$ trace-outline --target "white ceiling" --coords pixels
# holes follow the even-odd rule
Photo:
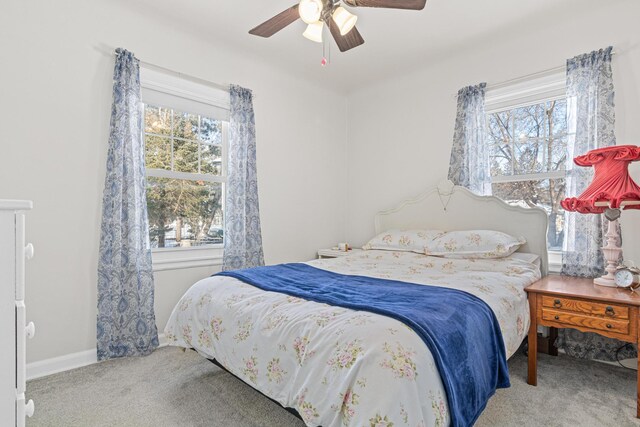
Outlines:
[[[493,39],[518,31],[534,31],[551,20],[564,19],[579,9],[601,7],[619,0],[498,0],[428,0],[423,11],[409,11],[389,9],[351,8],[359,17],[357,27],[365,40],[365,44],[342,54],[332,42],[331,51],[331,64],[325,68],[321,67],[322,46],[302,37],[305,26],[300,20],[267,39],[249,35],[248,30],[294,4],[297,0],[184,0],[180,2],[152,0],[130,0],[123,3],[136,8],[144,8],[145,13],[155,13],[161,19],[170,21],[173,27],[181,25],[202,37],[224,43],[284,67],[290,71],[306,75],[314,79],[323,79],[339,90],[345,91],[362,86],[418,63],[426,63],[473,45],[489,42]]]

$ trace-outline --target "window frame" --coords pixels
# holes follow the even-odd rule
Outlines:
[[[224,219],[225,200],[227,179],[227,160],[229,122],[220,120],[222,124],[221,149],[221,175],[216,175],[201,173],[183,172],[163,169],[151,168],[145,168],[145,177],[163,178],[196,181],[203,181],[221,184],[222,198],[222,210]],[[194,249],[219,248],[223,248],[225,243],[220,243],[189,247],[174,247],[152,248],[152,252],[177,251],[176,252]],[[148,133],[143,130],[143,138],[149,135],[167,139],[176,140],[174,139],[190,142],[195,141],[184,138],[151,133]],[[219,145],[204,143],[201,141],[196,141],[199,144],[210,145]],[[200,150],[198,150],[199,161],[200,159]],[[172,163],[173,161],[173,147],[172,149]],[[169,109],[176,111],[168,107],[162,107]]]
[[[182,75],[176,76],[141,67],[141,85],[143,89],[141,109],[144,117],[144,105],[158,106],[176,111],[208,117],[202,110],[202,105],[206,104],[221,110],[229,110],[228,93],[216,88],[206,87],[199,82],[195,83]],[[202,267],[213,267],[222,265],[224,243],[218,243],[199,246],[151,248],[153,271],[160,271]],[[222,123],[221,162],[221,174],[217,175],[176,171],[152,168],[145,168],[145,178],[150,177],[221,183],[222,193],[222,210],[224,219],[228,165],[229,120],[218,117],[212,117]],[[162,105],[145,100],[145,88],[179,98],[180,106],[171,106],[169,102],[163,102]],[[149,134],[173,140],[194,141],[170,135]],[[144,127],[140,131],[144,142],[146,134]],[[193,101],[194,109],[184,107]],[[198,85],[205,93],[198,93]],[[173,147],[172,149],[172,167],[173,165]],[[200,160],[200,150],[197,152]]]
[[[486,91],[485,96],[485,108],[486,126],[489,126],[489,115],[535,104],[563,99],[567,99],[566,88],[566,69],[554,70],[545,74],[510,81]],[[566,178],[566,170],[530,174],[508,175],[496,177],[491,176],[491,183],[506,183],[533,180]],[[547,250],[550,273],[560,273],[562,265],[562,252],[555,250]],[[570,135],[568,131],[564,136]]]

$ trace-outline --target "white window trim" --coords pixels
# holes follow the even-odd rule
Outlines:
[[[562,251],[554,251],[548,250],[548,269],[550,273],[560,273],[562,268]]]
[[[152,256],[153,272],[189,268],[221,266],[223,257],[223,244],[217,244],[211,245],[195,247],[163,248],[156,248],[152,249]]]
[[[140,69],[140,81],[143,101],[147,98],[155,105],[182,110],[228,122],[230,113],[230,96],[228,91],[206,85],[178,75],[171,74],[142,65]]]
[[[222,176],[218,176],[206,174],[193,173],[185,172],[173,171],[162,169],[153,169],[151,168],[146,170],[146,176],[150,177],[169,178],[185,180],[213,182],[226,183],[226,177]]]
[[[550,72],[542,76],[538,75],[534,78],[522,80],[515,83],[487,90],[485,96],[485,111],[486,115],[529,105],[543,101],[550,101],[566,98],[566,70]],[[566,171],[553,171],[542,173],[492,177],[492,183],[500,183],[536,180],[564,178]],[[549,273],[560,273],[562,266],[562,251],[548,250]]]
[[[559,171],[554,171],[531,174],[507,175],[492,177],[491,182],[494,183],[502,183],[515,182],[535,180],[552,179],[564,178],[566,174],[564,170],[557,170]]]
[[[141,67],[141,87],[179,97],[185,100],[194,102],[193,113],[204,115],[199,104],[205,104],[222,109],[229,110],[228,92],[220,90],[218,94],[212,92],[211,88],[191,82],[168,74],[163,75],[155,70],[146,70]],[[213,244],[203,246],[164,248],[151,248],[153,272],[190,268],[222,266],[224,244]],[[227,165],[223,160],[222,165],[222,174],[218,176],[203,174],[172,171],[160,169],[146,169],[146,176],[155,177],[194,180],[201,180],[209,182],[220,182],[225,192]],[[223,121],[222,130],[222,158],[226,159],[228,147],[228,122],[218,115],[217,118]],[[225,202],[223,196],[223,211]],[[171,108],[171,104],[164,107]],[[143,102],[145,101],[143,92]]]
[[[485,94],[485,109],[487,114],[503,111],[508,109],[517,108],[544,100],[563,98],[566,97],[566,71],[563,69],[559,71],[553,71],[543,75],[538,75],[534,78],[526,79],[507,85],[488,88]]]

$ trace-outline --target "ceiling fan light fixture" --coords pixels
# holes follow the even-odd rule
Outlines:
[[[301,0],[299,4],[298,9],[300,17],[305,23],[310,24],[318,22],[320,18],[323,7],[321,0]]]
[[[340,6],[335,9],[332,15],[333,19],[337,26],[339,30],[341,35],[345,35],[351,31],[354,27],[357,20],[357,16],[351,13],[341,6]]]
[[[318,21],[307,25],[307,28],[303,34],[304,37],[310,40],[318,43],[322,43],[323,39],[322,39],[324,23],[322,21]]]

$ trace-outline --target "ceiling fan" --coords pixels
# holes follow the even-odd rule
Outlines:
[[[351,49],[363,44],[364,40],[355,26],[357,18],[340,4],[341,0],[301,0],[299,3],[287,9],[249,31],[250,34],[267,38],[271,36],[300,18],[308,25],[306,30],[302,35],[315,42],[322,42],[322,35],[324,24],[328,25],[330,31],[341,52]],[[345,5],[353,7],[365,7],[422,10],[427,0],[342,0]]]

